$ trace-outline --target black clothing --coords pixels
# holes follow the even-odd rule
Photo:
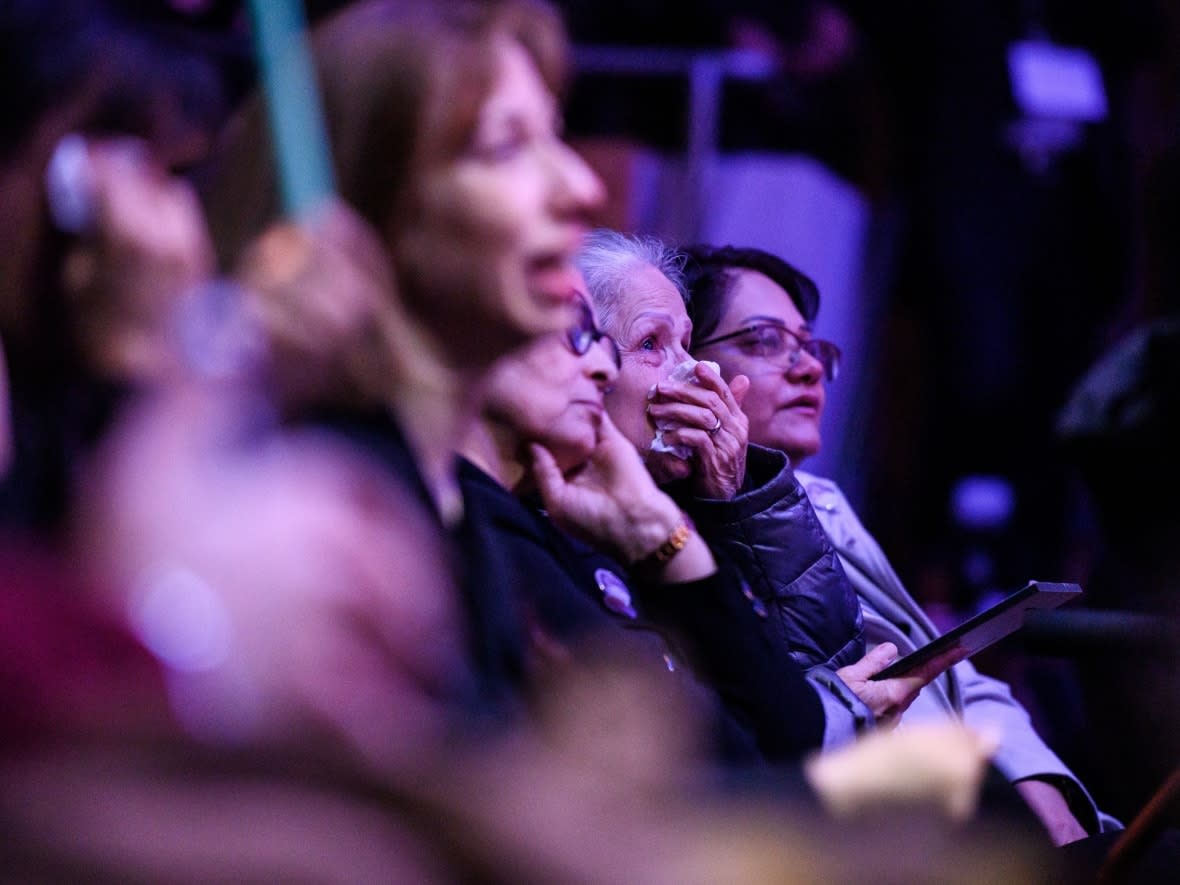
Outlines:
[[[468,632],[467,643],[472,679],[469,696],[460,700],[465,710],[494,722],[509,719],[518,711],[526,680],[526,622],[520,609],[511,572],[498,539],[481,517],[465,509],[463,520],[452,528],[444,525],[402,430],[391,414],[383,410],[367,412],[321,412],[308,419],[311,424],[346,438],[386,466],[419,501],[451,543],[448,559],[454,566],[453,575],[461,597]]]
[[[564,534],[543,514],[530,509],[475,466],[463,461],[459,474],[469,518],[483,523],[494,534],[525,607],[552,635],[569,640],[621,626],[632,633],[627,640],[644,645],[667,662],[667,652],[652,640],[648,618],[683,654],[699,677],[715,691],[728,712],[750,731],[763,758],[772,761],[794,760],[822,745],[824,721],[819,699],[784,646],[769,640],[735,570],[720,558],[718,574],[700,581],[663,585],[648,581]],[[620,601],[620,595],[608,599],[607,589],[630,591],[634,599]]]
[[[691,517],[704,538],[731,560],[749,583],[751,592],[764,602],[769,615],[761,624],[775,642],[785,644],[801,667],[827,666],[834,670],[857,662],[866,652],[861,604],[836,552],[784,453],[752,444],[748,446],[745,478],[737,494],[728,500],[695,498],[686,483],[676,483],[665,489]]]

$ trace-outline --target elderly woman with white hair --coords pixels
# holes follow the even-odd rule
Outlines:
[[[853,729],[895,722],[922,686],[951,662],[940,658],[919,675],[897,680],[871,680],[897,653],[888,643],[864,657],[863,627],[856,596],[806,496],[781,452],[748,445],[748,422],[741,405],[750,381],[740,375],[723,381],[715,364],[697,362],[687,353],[692,334],[681,278],[683,258],[658,240],[599,230],[591,234],[577,260],[604,330],[618,343],[622,366],[604,402],[614,424],[640,453],[653,477],[684,509],[687,521],[741,570],[746,594],[767,636],[786,644],[818,690],[828,712],[825,746],[847,739]]]

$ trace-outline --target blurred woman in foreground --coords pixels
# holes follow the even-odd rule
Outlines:
[[[603,197],[600,181],[558,136],[558,97],[565,74],[565,43],[559,19],[549,6],[529,0],[372,1],[352,5],[318,27],[311,41],[340,196],[374,233],[372,297],[356,301],[356,315],[327,347],[340,374],[301,388],[303,421],[345,436],[385,462],[451,536],[473,677],[469,703],[497,716],[512,707],[522,682],[526,639],[510,588],[496,569],[471,567],[487,544],[484,529],[465,515],[456,479],[454,453],[478,409],[483,377],[496,358],[536,336],[563,330],[574,317],[573,260],[585,230],[585,216]],[[208,203],[216,241],[225,260],[240,260],[248,244],[277,213],[277,197],[261,105],[249,106],[228,134]],[[313,338],[317,318],[339,311],[332,280],[302,278],[313,250],[297,233],[268,242],[272,275],[251,280],[262,292],[296,293],[261,310],[274,338]],[[289,379],[299,373],[297,346],[279,372]]]

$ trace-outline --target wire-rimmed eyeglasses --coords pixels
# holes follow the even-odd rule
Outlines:
[[[838,376],[841,352],[838,346],[826,340],[801,336],[780,324],[767,322],[754,324],[732,332],[696,343],[693,350],[733,340],[739,349],[750,356],[764,360],[783,369],[791,369],[797,365],[804,351],[821,364],[827,381],[833,381]]]

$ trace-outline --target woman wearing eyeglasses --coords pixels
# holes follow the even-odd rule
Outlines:
[[[837,377],[840,353],[835,344],[811,337],[811,325],[819,310],[819,293],[812,280],[782,259],[757,249],[699,246],[688,249],[687,283],[694,330],[693,356],[718,362],[724,377],[749,379],[743,406],[749,420],[749,438],[756,444],[784,452],[795,466],[818,451],[822,442],[820,424],[825,398],[824,382]],[[1037,735],[1024,708],[1012,697],[1008,686],[980,674],[969,661],[961,661],[925,687],[906,714],[907,721],[927,717],[960,716],[968,725],[997,728],[1003,737],[994,763],[1022,794],[1059,844],[1082,837],[1099,826],[1098,810],[1078,780]],[[806,490],[858,596],[870,649],[888,643],[907,655],[939,634],[906,589],[835,483],[800,471],[796,474]]]
[[[748,445],[749,420],[742,408],[753,379],[734,372],[723,377],[688,354],[693,332],[681,282],[682,254],[656,240],[600,230],[591,233],[577,259],[604,329],[617,341],[621,354],[620,373],[604,403],[612,421],[638,452],[655,480],[689,515],[712,548],[734,564],[744,579],[743,593],[756,616],[752,634],[786,647],[808,676],[826,709],[824,745],[839,743],[864,726],[893,723],[925,683],[949,664],[940,659],[920,674],[901,680],[872,681],[867,678],[888,664],[896,650],[885,644],[865,657],[859,604],[828,538],[781,451]]]
[[[759,627],[736,570],[718,559],[672,498],[661,491],[604,409],[605,398],[619,379],[622,357],[613,339],[598,329],[590,305],[582,300],[577,321],[563,333],[544,336],[498,362],[488,378],[481,420],[462,448],[461,484],[468,515],[487,527],[500,568],[513,576],[537,648],[574,653],[595,637],[625,646],[675,684],[697,695],[721,715],[720,748],[728,758],[791,760],[820,745],[824,732],[824,710],[800,668],[781,644],[751,642]],[[688,664],[712,691],[687,680],[679,664]]]
[[[811,324],[818,310],[819,298],[814,282],[774,255],[753,249],[695,247],[688,251],[687,281],[691,292],[690,312],[693,320],[693,356],[717,362],[726,377],[745,376],[749,385],[743,405],[749,424],[749,438],[757,444],[785,452],[794,464],[820,449],[820,421],[825,401],[824,380],[833,381],[839,372],[840,349],[833,343],[812,337]]]

